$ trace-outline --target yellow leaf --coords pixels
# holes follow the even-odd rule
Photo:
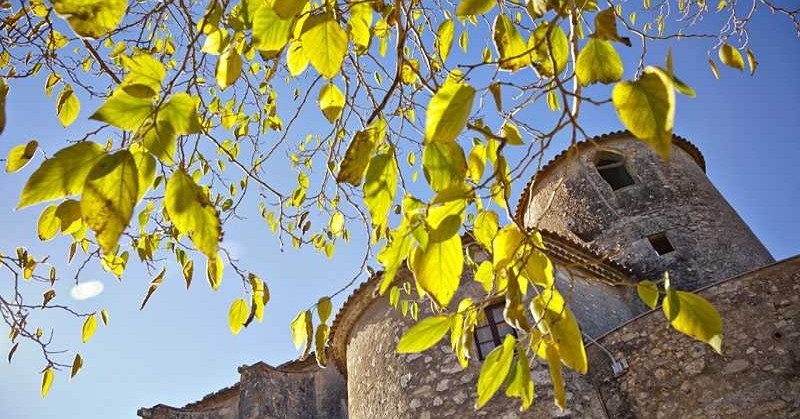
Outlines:
[[[551,77],[562,72],[565,68],[569,57],[569,45],[567,37],[562,28],[557,25],[552,25],[547,22],[544,22],[535,29],[533,34],[529,39],[527,45],[528,49],[532,51],[532,58],[534,66],[539,74],[544,77]]]
[[[9,91],[9,87],[4,78],[0,78],[0,135],[4,131],[6,124],[6,111],[5,107],[8,93]]]
[[[465,159],[463,150],[459,144],[455,142],[443,142],[436,141],[425,144],[423,151],[423,172],[426,179],[434,191],[439,192],[463,184],[467,170],[467,164]]]
[[[18,171],[21,169],[30,161],[38,147],[38,143],[35,139],[25,144],[19,145],[12,148],[9,152],[6,161],[6,173],[12,173]]]
[[[494,8],[497,2],[496,0],[461,0],[456,10],[456,16],[463,17],[479,15],[484,14]]]
[[[722,336],[722,321],[718,312],[708,301],[696,294],[682,291],[678,291],[668,288],[663,303],[663,311],[673,328],[685,334],[710,345],[716,352],[721,354]]]
[[[519,33],[510,18],[504,14],[499,14],[495,20],[493,28],[493,39],[499,55],[499,67],[504,70],[508,70],[512,72],[516,71],[529,65],[531,61],[526,42]]]
[[[240,76],[242,69],[242,59],[238,52],[233,48],[229,48],[219,57],[216,68],[216,74],[215,78],[218,86],[223,90],[234,84],[235,82]]]
[[[426,110],[425,143],[433,141],[448,142],[454,141],[466,124],[470,115],[475,94],[475,89],[461,79],[461,74],[457,72],[452,72],[444,83],[430,100]]]
[[[658,304],[659,297],[659,293],[657,285],[651,281],[647,280],[643,280],[637,283],[637,292],[640,298],[649,308],[654,309]]]
[[[757,67],[758,67],[758,62],[753,51],[748,48],[746,52],[747,59],[750,70],[751,75],[754,75]]]
[[[730,67],[738,69],[743,72],[744,68],[744,61],[742,56],[739,50],[730,45],[726,43],[721,46],[718,52],[719,57],[722,63]]]
[[[326,345],[328,338],[330,328],[324,323],[318,325],[315,334],[315,356],[317,363],[320,367],[325,367],[327,363],[326,350]]]
[[[373,18],[372,6],[368,3],[354,2],[350,6],[350,19],[349,23],[350,29],[350,36],[354,42],[357,54],[363,54],[368,50],[372,37],[370,30]]]
[[[277,0],[272,3],[272,7],[277,15],[283,19],[292,19],[296,17],[300,14],[304,7],[304,6],[308,4],[308,0]]]
[[[220,227],[218,215],[215,207],[208,197],[208,192],[196,184],[190,176],[182,169],[177,169],[167,182],[164,202],[164,206],[172,222],[180,233],[189,235],[194,245],[210,259],[216,259],[220,233]]]
[[[292,41],[287,52],[286,63],[291,76],[296,77],[304,71],[308,65],[309,61],[305,53],[301,41]]]
[[[388,218],[388,212],[394,200],[397,187],[397,174],[398,168],[392,152],[375,156],[370,162],[367,171],[363,188],[364,194],[364,200],[370,213],[372,220],[372,224],[377,231],[382,231],[386,225]]]
[[[552,287],[544,290],[531,301],[530,308],[533,315],[543,333],[549,333],[552,340],[552,346],[556,349],[561,361],[570,368],[584,375],[588,370],[588,362],[582,335],[576,319],[558,291]]]
[[[64,127],[67,127],[75,121],[80,112],[80,102],[70,85],[67,85],[60,93],[57,99],[57,116],[59,120]]]
[[[491,351],[484,360],[479,375],[477,385],[477,395],[476,408],[479,409],[485,405],[495,394],[505,381],[510,370],[513,359],[515,342],[515,337],[511,334],[506,334],[503,341],[502,345],[498,346]]]
[[[427,350],[443,339],[453,322],[451,317],[446,315],[439,315],[426,318],[418,322],[418,323],[406,330],[398,342],[396,350],[399,353],[418,353]]]
[[[544,349],[550,375],[551,382],[553,386],[554,398],[555,405],[563,411],[566,405],[566,401],[564,383],[562,375],[560,362],[564,361],[559,358],[560,353],[557,348],[547,342],[544,342]]]
[[[576,63],[576,75],[580,83],[585,86],[597,83],[607,84],[619,81],[622,77],[624,69],[621,57],[609,41],[594,38],[589,40],[579,54]]]
[[[107,123],[121,129],[135,131],[139,129],[145,121],[153,112],[153,101],[149,98],[141,98],[130,95],[120,88],[112,93],[106,100],[89,118],[95,120]]]
[[[351,183],[354,187],[360,185],[368,166],[373,153],[377,145],[383,142],[386,134],[386,123],[382,118],[378,118],[368,127],[364,130],[357,132],[349,145],[337,175],[337,182]]]
[[[131,153],[135,162],[138,176],[138,188],[137,203],[141,200],[152,185],[155,178],[156,170],[156,165],[155,158],[149,153],[143,150],[139,147],[137,148],[131,147]]]
[[[105,327],[106,325],[107,327],[109,320],[109,315],[107,310],[106,309],[102,309],[101,312],[101,319]]]
[[[171,96],[159,109],[157,123],[165,122],[169,124],[177,135],[201,133],[202,129],[200,121],[197,113],[197,109],[199,98],[190,95],[184,92],[179,92]]]
[[[459,286],[464,263],[461,237],[457,234],[444,241],[429,243],[426,249],[416,248],[409,263],[419,287],[427,293],[440,306],[447,307],[454,296]]]
[[[314,53],[307,56],[311,64],[320,74],[329,79],[334,77],[340,70],[347,51],[348,38],[347,34],[339,25],[331,13],[311,15],[304,23],[300,39],[303,45],[314,46]]]
[[[85,319],[82,329],[82,342],[84,343],[88,342],[95,332],[97,327],[97,323],[96,319],[95,314],[91,314]]]
[[[516,361],[514,365],[511,378],[505,392],[506,396],[520,398],[522,406],[521,410],[527,410],[532,404],[534,396],[534,384],[531,378],[531,372],[528,358],[526,352],[517,346],[517,354]]]
[[[221,258],[215,255],[214,257],[207,257],[206,262],[206,274],[209,284],[214,291],[218,290],[223,279],[224,268],[224,264]],[[192,273],[191,265],[184,265],[184,275],[188,266],[189,269],[187,278],[186,276],[187,290],[191,281],[191,271]]]
[[[174,164],[173,157],[176,151],[176,144],[177,136],[175,131],[171,124],[162,120],[155,124],[152,118],[148,118],[134,136],[134,141],[140,141],[144,147],[161,161],[166,164]]]
[[[163,64],[149,54],[140,54],[133,57],[121,56],[121,62],[128,72],[120,86],[125,92],[132,96],[142,98],[148,98],[158,95],[161,89],[161,83],[166,75],[166,70]]]
[[[648,66],[640,78],[636,81],[624,81],[617,84],[612,91],[612,98],[614,106],[621,121],[636,137],[648,144],[665,160],[669,158],[672,141],[672,134],[675,110],[675,95],[673,83],[669,75],[659,68]]]
[[[442,62],[446,61],[448,57],[454,41],[454,33],[455,25],[453,19],[445,19],[440,25],[437,30],[437,34],[436,43],[439,56]]]
[[[17,209],[42,202],[78,194],[82,192],[87,175],[94,165],[104,154],[101,146],[94,142],[84,141],[67,147],[55,153],[53,157],[47,160],[33,173],[24,186]]]
[[[74,378],[81,369],[83,365],[83,360],[80,354],[76,353],[71,368],[70,379]]]
[[[52,366],[48,366],[43,372],[41,387],[41,394],[43,398],[46,397],[52,385],[54,378],[54,372]]]
[[[237,335],[243,327],[248,317],[249,312],[246,301],[242,298],[238,298],[232,302],[228,312],[228,324],[232,334]]]
[[[313,328],[311,311],[306,310],[300,312],[290,324],[293,342],[296,349],[305,348],[301,358],[305,358],[309,352],[312,341]]]
[[[277,53],[285,46],[288,41],[293,20],[281,18],[273,7],[265,5],[259,8],[255,14],[253,20],[253,44],[256,49],[269,53]],[[282,0],[277,3],[282,3],[286,0]]]
[[[166,271],[163,267],[157,275],[151,282],[147,292],[140,305],[139,310],[143,309],[155,291],[156,291],[163,281],[164,276]],[[105,325],[106,322],[106,318],[103,311],[101,314]]]
[[[53,0],[53,6],[57,14],[68,22],[78,36],[96,39],[100,38],[115,29],[123,19],[126,13],[128,5],[128,0]]]
[[[345,104],[345,96],[335,84],[329,83],[324,86],[320,89],[318,101],[319,106],[325,117],[329,122],[333,123],[339,119],[342,113],[343,108]]]
[[[323,297],[318,300],[317,305],[317,312],[321,323],[326,323],[332,312],[332,305],[331,301],[329,297]]]
[[[104,253],[110,253],[114,251],[121,235],[129,223],[139,196],[138,173],[135,161],[131,153],[127,150],[122,150],[116,153],[103,157],[92,169],[87,177],[80,203],[81,213],[84,223],[95,232],[98,244]]]

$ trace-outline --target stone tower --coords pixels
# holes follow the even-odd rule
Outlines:
[[[529,227],[544,228],[583,243],[631,269],[636,277],[658,279],[663,271],[668,270],[673,283],[680,288],[692,290],[758,268],[774,261],[771,255],[706,176],[704,160],[699,150],[685,139],[674,136],[670,160],[666,163],[656,155],[648,145],[636,139],[628,132],[619,131],[576,144],[557,156],[540,170],[525,189],[519,203],[516,216]]]

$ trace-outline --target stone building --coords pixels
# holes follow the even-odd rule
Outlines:
[[[339,310],[332,327],[328,368],[319,368],[312,358],[272,367],[263,363],[240,367],[241,381],[181,408],[158,405],[138,410],[143,419],[304,418],[442,418],[446,417],[527,418],[565,417],[578,418],[721,418],[800,417],[800,256],[777,262],[706,177],[703,154],[687,140],[674,136],[671,159],[666,163],[627,132],[614,132],[573,145],[540,169],[522,193],[515,216],[527,226],[541,230],[547,250],[556,267],[557,283],[570,291],[570,305],[585,333],[590,368],[587,375],[565,372],[568,409],[562,412],[554,407],[547,369],[541,365],[532,365],[537,400],[528,412],[519,413],[519,403],[499,394],[482,409],[475,411],[475,387],[483,353],[499,342],[498,337],[510,331],[491,306],[487,308],[487,324],[476,330],[476,345],[469,367],[462,371],[445,342],[421,354],[399,355],[393,351],[400,336],[412,323],[375,292],[379,277],[371,278],[356,289]],[[718,307],[724,323],[724,355],[717,355],[705,345],[670,329],[659,308],[651,311],[638,301],[631,285],[640,279],[656,277],[666,269],[678,288],[695,290]],[[464,279],[461,293],[481,292],[474,282]]]

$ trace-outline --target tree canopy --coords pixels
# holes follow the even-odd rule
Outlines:
[[[759,62],[749,46],[748,22],[754,14],[770,10],[800,30],[799,11],[764,0],[745,4],[701,0],[609,2],[591,0],[325,1],[212,0],[208,1],[34,0],[0,3],[0,128],[26,122],[7,119],[5,105],[20,80],[39,79],[64,130],[64,140],[51,150],[33,140],[15,146],[5,158],[6,173],[18,172],[30,165],[17,202],[19,211],[39,211],[38,237],[76,262],[76,282],[85,266],[95,263],[121,279],[129,262],[144,265],[153,278],[140,303],[143,310],[169,271],[178,270],[189,288],[197,272],[215,290],[237,280],[247,293],[231,302],[227,320],[233,335],[262,318],[270,298],[269,283],[227,250],[223,233],[244,223],[245,208],[255,207],[263,221],[256,224],[288,248],[312,247],[327,259],[360,228],[370,239],[357,274],[328,296],[304,296],[308,304],[290,324],[294,343],[304,356],[313,350],[322,366],[331,319],[331,298],[350,289],[372,264],[383,270],[380,289],[403,314],[416,319],[423,304],[435,313],[421,319],[400,338],[398,352],[420,352],[450,335],[455,358],[465,366],[481,308],[500,297],[506,301],[505,320],[518,330],[487,356],[477,384],[478,408],[505,386],[505,394],[529,408],[534,394],[527,363],[537,356],[549,364],[558,406],[565,406],[561,365],[585,374],[587,362],[580,329],[565,299],[554,286],[553,267],[539,233],[525,229],[510,211],[511,185],[535,172],[552,140],[563,135],[575,142],[592,136],[581,123],[585,107],[612,107],[622,125],[667,161],[670,152],[677,94],[695,97],[695,91],[680,78],[670,54],[653,58],[648,46],[679,39],[708,45],[710,69],[717,78],[726,70],[755,73]],[[0,253],[0,263],[13,285],[11,294],[0,294],[0,312],[9,329],[11,361],[20,341],[33,342],[43,357],[41,393],[46,396],[58,369],[77,375],[84,359],[52,351],[53,337],[27,321],[30,313],[53,308],[83,319],[82,341],[89,341],[109,312],[79,312],[60,301],[55,289],[68,269],[20,247]],[[721,350],[722,330],[717,311],[698,295],[672,288],[667,275],[637,284],[638,295],[651,309],[662,303],[666,318],[675,329]],[[473,271],[486,290],[485,298],[454,301],[465,270]],[[463,234],[470,234],[489,258],[478,263],[462,241]],[[723,25],[711,31],[697,24],[708,15],[725,16]],[[399,286],[396,277],[407,268],[417,289]]]

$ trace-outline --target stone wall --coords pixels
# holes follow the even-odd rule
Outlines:
[[[609,357],[595,347],[590,349],[590,373],[595,384],[599,388],[611,418],[800,418],[800,256],[790,259],[715,285],[699,292],[716,306],[723,319],[723,355],[718,355],[706,345],[676,332],[669,327],[660,309],[649,313],[598,340],[617,358],[626,358],[630,369],[618,378],[611,378]]]
[[[535,178],[527,205],[524,220],[526,226],[544,228],[585,243],[632,269],[638,278],[658,278],[664,270],[669,270],[674,284],[683,289],[693,289],[758,268],[773,261],[767,250],[709,180],[693,156],[681,147],[673,145],[670,161],[666,163],[653,153],[649,146],[629,136],[617,135],[572,148]],[[599,154],[613,151],[624,156],[626,168],[636,183],[614,191],[593,166]],[[657,255],[647,240],[648,235],[665,232],[676,251],[662,256]]]
[[[322,369],[311,363],[303,363],[300,368],[292,366],[280,369],[272,367],[264,363],[258,363],[251,366],[246,366],[239,369],[241,377],[233,390],[227,389],[210,395],[198,402],[179,408],[162,405],[147,409],[140,409],[139,414],[144,419],[343,419],[347,417],[346,392],[346,382],[334,367]]]

